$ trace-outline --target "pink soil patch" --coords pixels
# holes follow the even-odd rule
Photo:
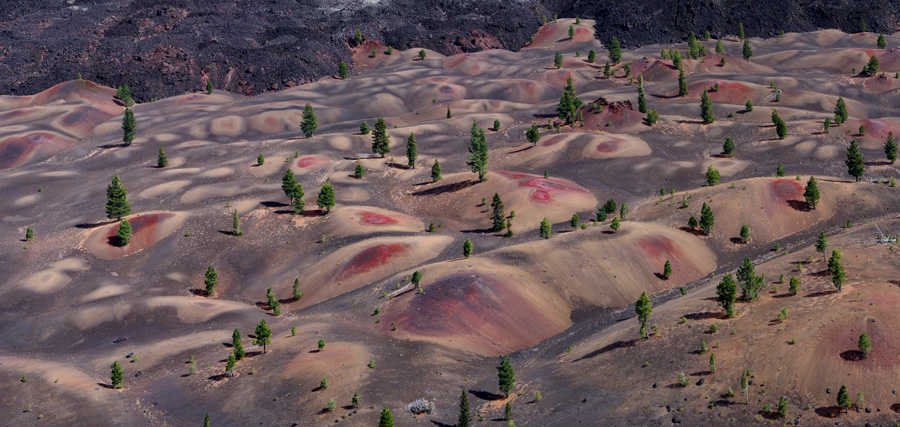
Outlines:
[[[60,123],[64,129],[79,137],[84,137],[91,133],[96,126],[115,116],[115,114],[92,106],[75,107],[74,111],[63,116]]]
[[[538,31],[534,36],[534,42],[526,47],[543,47],[555,41],[553,40],[555,31],[557,30],[558,24],[549,24],[541,27]]]
[[[804,200],[803,197],[804,188],[799,181],[788,179],[778,179],[770,182],[770,194],[779,202],[785,205],[789,205],[788,201],[793,200]]]
[[[162,223],[176,217],[176,214],[163,212],[142,215],[127,219],[132,227],[132,238],[129,244],[122,246],[118,246],[118,240],[116,234],[119,224],[114,223],[101,229],[102,233],[94,233],[86,242],[87,249],[96,256],[105,259],[116,259],[130,255],[155,244],[162,238],[166,236],[168,232],[161,232]]]
[[[302,168],[319,167],[329,163],[331,161],[326,158],[315,156],[306,156],[298,159],[297,164],[298,167]]]
[[[17,119],[24,117],[31,113],[37,112],[39,110],[36,108],[19,108],[21,109],[16,109],[0,114],[0,125],[4,125],[13,123]]]
[[[833,327],[823,333],[821,347],[825,348],[816,352],[824,357],[841,359],[841,363],[845,364],[848,368],[861,369],[868,371],[872,369],[890,369],[894,366],[897,352],[900,348],[900,343],[897,339],[897,334],[883,326],[883,322],[870,322],[862,320],[858,322]],[[860,356],[857,344],[858,338],[863,332],[868,333],[872,343],[872,349],[867,359],[855,360]],[[878,312],[867,313],[878,320],[885,320],[886,314]]]
[[[630,100],[609,103],[605,98],[599,98],[597,101],[587,104],[580,110],[583,116],[586,129],[608,129],[605,125],[609,122],[618,128],[639,125],[643,122],[644,114],[634,110]]]
[[[567,82],[567,79],[573,76],[569,70],[562,70],[549,71],[545,76],[547,82],[553,86],[562,88]]]
[[[879,61],[880,69],[884,71],[888,70],[893,71],[900,70],[900,47],[892,47],[876,55]]]
[[[370,271],[387,263],[392,257],[405,254],[411,245],[395,243],[393,244],[380,244],[365,249],[359,253],[346,263],[340,274],[338,275],[337,280],[340,281],[352,276]]]
[[[33,132],[28,134],[9,137],[0,141],[0,170],[14,168],[26,164],[39,162],[59,152],[69,148],[76,144],[75,140],[63,137],[61,135],[45,132]]]
[[[645,58],[632,64],[632,74],[642,74],[644,79],[648,81],[662,81],[673,80],[677,78],[678,73],[669,61],[659,59]]]
[[[708,90],[708,94],[711,100],[721,103],[738,104],[743,104],[752,95],[753,90],[743,84],[734,82],[711,80],[703,80],[698,82],[693,82],[689,84],[689,92],[688,97],[699,99],[702,95],[704,89]],[[710,89],[717,83],[719,83],[719,90],[714,90]]]
[[[453,86],[447,85],[443,85],[439,88],[439,92],[443,94],[453,94],[457,91],[456,90]]]
[[[565,326],[545,312],[522,294],[518,284],[482,273],[471,274],[456,274],[441,278],[427,286],[427,293],[407,300],[407,305],[396,311],[390,310],[383,324],[387,334],[391,323],[396,323],[404,335],[440,341],[451,341],[448,345],[462,347],[479,354],[500,354],[530,346],[561,331]]]
[[[660,259],[675,259],[676,251],[672,240],[665,236],[657,235],[653,236],[643,237],[638,240],[636,244],[648,257],[659,260]]]
[[[398,223],[397,220],[389,216],[375,213],[371,212],[361,212],[360,215],[361,216],[360,223],[366,225],[389,225]]]
[[[617,139],[612,139],[599,143],[597,146],[597,151],[603,153],[611,153],[619,151],[623,147],[624,141]]]
[[[573,183],[553,178],[545,178],[535,175],[504,171],[497,172],[511,179],[519,181],[518,187],[530,187],[536,189],[531,195],[531,199],[538,202],[546,203],[552,201],[555,196],[563,196],[569,194],[589,194],[587,191]]]
[[[875,138],[883,141],[888,136],[889,132],[894,131],[895,138],[897,137],[899,128],[897,129],[889,123],[883,120],[877,119],[865,119],[861,120],[852,121],[852,128],[854,135],[858,130],[860,124],[866,127],[866,133],[865,137]]]
[[[589,41],[593,39],[591,32],[586,28],[578,28],[575,32],[572,41],[574,43],[579,43]]]
[[[567,135],[555,135],[553,136],[542,141],[541,141],[540,145],[546,147],[552,146],[557,144],[567,139]]]

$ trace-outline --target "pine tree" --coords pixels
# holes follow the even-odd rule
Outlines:
[[[591,49],[588,54],[587,57],[587,61],[590,63],[594,63],[596,59],[596,54],[594,50],[592,49]]]
[[[825,252],[828,246],[827,235],[823,230],[819,235],[815,244],[815,248],[817,252],[823,253],[823,263],[825,260]]]
[[[688,226],[691,230],[695,230],[698,226],[699,225],[698,222],[694,216],[691,216],[688,221]]]
[[[823,124],[824,132],[824,133],[828,134],[830,129],[832,122],[830,117],[824,120],[824,126]]]
[[[744,27],[742,22],[739,22],[738,37],[740,39],[745,39]]]
[[[717,40],[715,47],[715,51],[717,54],[721,54],[724,53],[724,47],[721,41],[722,40]]]
[[[723,152],[724,154],[729,156],[733,156],[735,147],[735,145],[732,139],[733,138],[727,137],[723,145]]]
[[[125,246],[130,243],[132,236],[132,228],[128,220],[123,218],[120,223],[116,233],[119,246]]]
[[[257,164],[258,166],[262,166],[264,164],[265,160],[265,158],[262,153],[260,153],[257,158]]]
[[[206,86],[206,90],[209,96],[210,95],[213,93],[214,87],[213,89],[213,84],[208,79]]]
[[[467,392],[465,388],[463,388],[461,394],[459,405],[459,414],[458,421],[456,427],[470,427],[471,420],[470,413],[469,404],[467,398]]]
[[[470,258],[468,257],[472,254],[474,247],[474,246],[470,239],[466,239],[463,246],[463,254],[465,258]]]
[[[438,159],[435,159],[435,161],[433,165],[431,170],[431,174],[432,182],[436,182],[442,179],[442,168],[440,163]]]
[[[452,118],[452,114],[449,105],[447,107],[446,114],[446,118],[448,119]]]
[[[858,342],[858,347],[864,358],[867,358],[872,348],[872,344],[869,336],[866,332],[860,335]]]
[[[561,53],[557,51],[555,54],[554,59],[554,66],[558,69],[562,67],[563,63],[563,57]]]
[[[355,392],[351,400],[351,407],[356,408],[360,407],[359,406],[360,401],[359,400],[359,395],[358,391],[356,392]]]
[[[487,171],[487,165],[489,161],[488,151],[484,131],[478,126],[477,121],[473,121],[470,141],[471,145],[469,149],[470,155],[466,164],[471,168],[472,172],[477,173],[480,182],[484,182]]]
[[[290,168],[287,168],[283,176],[282,183],[282,189],[284,193],[289,199],[292,205],[295,198],[297,198],[297,189],[299,184],[293,172]]]
[[[119,389],[123,388],[122,384],[124,376],[124,373],[122,368],[117,359],[111,366],[111,382],[114,389]]]
[[[779,177],[784,177],[785,175],[785,169],[783,164],[781,163],[779,163],[776,169],[776,176]]]
[[[491,204],[492,212],[491,218],[492,222],[492,231],[497,232],[502,231],[505,225],[505,219],[504,206],[498,193],[495,193],[492,200]]]
[[[580,226],[581,222],[580,217],[576,212],[572,217],[570,221],[570,225],[576,230]]]
[[[860,151],[856,141],[852,140],[847,152],[847,159],[845,162],[848,168],[848,174],[856,178],[857,182],[861,181],[861,178],[864,172],[864,157]]]
[[[715,122],[715,117],[712,108],[712,103],[705,88],[701,98],[701,114],[704,124],[709,124]]]
[[[394,424],[391,412],[389,407],[385,406],[380,416],[379,423],[378,427],[394,427]]]
[[[736,293],[737,285],[730,273],[725,275],[716,287],[716,292],[718,297],[718,301],[722,306],[726,313],[727,318],[734,317],[734,306],[736,299]]]
[[[879,49],[883,49],[886,48],[887,44],[885,39],[884,34],[879,34],[879,35],[877,39],[877,45]]]
[[[796,276],[792,276],[789,282],[789,293],[792,295],[796,295],[799,289],[800,282],[798,278]]]
[[[29,226],[27,228],[26,226],[25,238],[25,242],[34,240],[34,230]]]
[[[235,236],[240,236],[244,233],[241,229],[241,222],[240,218],[236,209],[233,211],[233,215],[232,234]]]
[[[123,143],[127,146],[131,145],[135,137],[136,133],[136,122],[134,114],[130,108],[126,108],[124,114],[121,129],[122,127],[123,133]]]
[[[303,294],[300,290],[299,282],[299,278],[295,278],[293,285],[292,292],[293,298],[296,302],[297,301],[301,299]]]
[[[753,105],[751,100],[749,98],[745,104],[745,107],[746,111],[751,112],[753,111]]]
[[[385,120],[380,116],[376,121],[375,128],[373,135],[373,142],[372,147],[373,153],[379,154],[382,158],[386,153],[390,153],[389,137],[386,132],[387,126]]]
[[[528,141],[536,145],[539,141],[541,137],[538,126],[533,122],[531,126],[526,132],[526,136]]]
[[[689,92],[686,82],[683,68],[679,68],[679,73],[678,80],[679,92],[677,96],[682,97],[686,96]]]
[[[618,64],[621,58],[621,47],[619,42],[616,37],[612,37],[612,38],[608,46],[609,52],[609,57],[610,61],[614,64]]]
[[[365,173],[365,168],[360,164],[362,163],[357,162],[354,172],[354,178],[358,179],[362,179],[364,177]]]
[[[876,56],[873,54],[870,58],[868,62],[863,71],[869,75],[873,76],[877,74],[879,70],[879,62]]]
[[[647,331],[647,323],[652,315],[652,304],[650,299],[644,291],[635,304],[635,309],[640,325],[640,336],[645,339],[649,338]]]
[[[643,83],[642,75],[639,75],[637,90],[638,92],[638,107],[639,112],[646,114],[648,112],[646,104],[645,96],[642,83]]]
[[[700,54],[700,45],[693,31],[688,35],[688,55],[691,59],[695,59],[699,58]]]
[[[232,339],[233,339],[232,346],[234,355],[236,360],[240,360],[244,358],[245,354],[242,344],[241,333],[236,327],[233,332]]]
[[[828,263],[829,270],[832,275],[832,281],[835,287],[841,292],[842,286],[846,281],[846,274],[842,264],[842,253],[838,250],[833,250],[832,255]]]
[[[329,182],[325,182],[321,188],[317,198],[317,204],[320,209],[325,209],[325,214],[329,213],[331,208],[335,205],[335,194],[333,188]]]
[[[608,80],[613,74],[613,70],[612,72],[609,62],[606,62],[604,66],[603,72],[604,78],[605,76]]]
[[[363,135],[369,134],[370,130],[370,128],[367,122],[365,121],[363,121],[360,125],[360,133]]]
[[[716,363],[717,359],[715,353],[711,353],[709,361],[709,368],[710,372],[716,372],[716,367],[717,369]]]
[[[847,109],[846,104],[842,97],[839,97],[836,103],[834,112],[835,116],[835,124],[839,125],[843,123],[848,120],[849,114]]]
[[[700,228],[708,235],[711,231],[713,227],[714,223],[714,216],[712,211],[710,207],[705,203],[704,203],[701,209],[701,217],[699,223]]]
[[[421,49],[418,54],[420,60],[424,61],[426,57],[427,52],[423,49]]]
[[[271,339],[272,333],[265,321],[263,318],[257,326],[256,325],[255,334],[256,338],[253,342],[254,345],[263,345],[265,354],[267,351],[267,344],[272,343]]]
[[[206,414],[204,420],[204,422],[203,427],[210,427],[210,419],[209,414]]]
[[[851,403],[847,389],[846,385],[842,385],[839,390],[837,396],[837,400],[838,406],[846,411],[848,411],[851,405]]]
[[[205,274],[205,279],[206,295],[210,296],[214,295],[215,291],[215,286],[217,283],[218,276],[215,270],[212,265],[209,265],[207,270]]]
[[[512,413],[511,404],[510,402],[507,402],[504,408],[504,418],[508,423],[512,423],[513,419]]]
[[[752,47],[751,46],[750,41],[745,39],[743,45],[742,54],[744,59],[748,61],[752,57],[753,53]]]
[[[626,203],[622,203],[619,210],[619,217],[621,221],[625,221],[628,220],[627,215],[630,211]]]
[[[234,377],[234,373],[233,370],[236,363],[236,357],[235,355],[232,351],[228,356],[226,360],[226,364],[225,369],[226,372],[229,376]]]
[[[547,217],[545,217],[540,224],[540,237],[545,238],[543,239],[548,239],[552,237],[552,227]]]
[[[655,108],[651,110],[647,113],[646,121],[647,119],[647,124],[652,127],[659,119],[659,115],[656,109]]]
[[[672,273],[672,268],[671,264],[669,260],[666,260],[665,265],[664,263],[663,274],[664,278],[667,280],[671,277]]]
[[[127,202],[127,189],[120,180],[118,175],[116,173],[107,188],[107,193],[106,214],[109,219],[115,219],[119,220],[123,217],[129,215],[131,212],[131,202]]]
[[[310,138],[317,129],[318,127],[317,122],[317,118],[314,111],[312,106],[308,102],[304,108],[302,115],[301,129],[306,137],[306,138]]]
[[[719,184],[720,178],[720,172],[711,165],[709,165],[706,174],[706,181],[708,186],[714,186]]]
[[[749,241],[749,227],[746,225],[742,225],[740,232],[740,234],[741,238],[744,243],[748,243]]]
[[[158,156],[157,167],[159,168],[163,168],[167,166],[168,162],[165,150],[161,145],[158,151]]]
[[[820,195],[816,180],[813,176],[811,176],[805,188],[804,196],[806,203],[810,205],[814,210],[820,198]]]
[[[408,139],[406,149],[406,154],[408,162],[408,167],[415,169],[415,162],[417,158],[417,147],[414,133],[411,133]]]
[[[614,217],[610,224],[611,229],[615,232],[617,232],[618,228],[620,228],[620,223],[619,219]]]
[[[513,369],[510,360],[507,356],[502,356],[501,363],[498,369],[498,376],[499,390],[508,396],[510,391],[512,391],[514,387],[515,378]]]
[[[501,127],[501,124],[499,120],[495,119],[493,125],[492,130],[495,131],[499,131]]]
[[[573,79],[569,77],[557,107],[557,111],[561,120],[564,120],[567,124],[572,122],[575,120],[577,110],[582,107],[583,101],[578,96],[574,84]]]
[[[887,159],[892,164],[896,161],[897,157],[897,149],[898,147],[896,142],[892,130],[888,135],[885,141],[883,148]]]
[[[338,73],[341,80],[348,79],[349,75],[348,69],[346,63],[342,60],[341,60],[338,67]]]

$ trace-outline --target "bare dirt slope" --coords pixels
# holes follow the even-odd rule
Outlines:
[[[896,234],[900,192],[887,181],[900,173],[880,149],[889,132],[899,135],[894,53],[900,37],[888,35],[888,49],[875,49],[876,33],[849,35],[832,30],[750,41],[757,55],[745,62],[739,41],[725,41],[723,54],[713,54],[715,41],[704,41],[710,56],[684,62],[690,94],[677,97],[677,72],[658,44],[623,52],[623,60],[643,75],[647,104],[662,116],[652,128],[637,109],[637,85],[620,65],[611,79],[601,75],[607,52],[596,38],[594,21],[561,19],[542,27],[527,49],[444,55],[436,51],[402,50],[371,39],[352,53],[358,73],[348,80],[329,78],[252,97],[221,91],[183,94],[134,106],[138,136],[130,146],[121,145],[124,106],[113,98],[115,91],[87,80],[70,80],[25,97],[0,97],[0,327],[0,378],[7,393],[0,406],[8,425],[199,424],[207,413],[216,425],[374,425],[383,406],[391,407],[398,426],[454,423],[460,387],[468,388],[475,418],[501,426],[503,406],[510,402],[518,425],[657,425],[741,425],[802,420],[804,425],[890,423],[898,401],[891,384],[896,368],[896,249],[874,243],[874,225]],[[712,297],[720,275],[733,272],[747,255],[770,282],[760,302],[739,305],[740,317],[721,320]],[[128,188],[134,239],[125,247],[116,246],[116,221],[105,218],[105,189],[116,173]],[[848,282],[841,294],[829,292],[830,277],[809,245],[822,230],[831,236],[830,248],[843,250]],[[632,304],[643,291],[652,296],[659,333],[639,341]],[[484,131],[490,156],[484,183],[467,165],[471,131],[476,124]],[[841,382],[866,395],[872,412],[838,414],[830,408]],[[555,109],[568,77],[585,103],[577,124],[560,123]],[[391,153],[370,159],[372,135],[359,132],[363,121],[373,128],[378,117],[385,118]],[[512,355],[517,385],[510,397],[498,394],[496,368],[499,355]],[[867,166],[861,182],[853,181],[844,164],[846,146],[859,139]],[[305,211],[295,214],[280,185],[287,169],[303,184]],[[726,395],[743,368],[755,371],[750,406]],[[882,57],[883,77],[845,74],[860,64],[860,51]],[[228,376],[224,368],[236,327],[249,354]],[[491,230],[491,199],[500,196],[513,236]],[[706,202],[717,218],[709,236],[686,227]],[[872,335],[875,347],[867,360],[856,360],[852,342],[863,329]],[[848,102],[849,122],[822,131],[838,97]],[[786,421],[758,411],[784,394],[791,404]],[[272,327],[272,341],[265,350],[252,345],[255,326],[262,318]],[[319,127],[308,139],[299,129],[305,104],[314,107]],[[720,371],[705,373],[706,355],[693,354],[704,338],[719,358]],[[336,203],[329,213],[317,206],[317,194],[326,181],[335,189]],[[813,175],[823,196],[815,210],[805,202],[802,189]],[[420,397],[434,403],[436,412],[415,417],[402,409]],[[701,123],[699,97],[708,88],[717,121]],[[108,371],[113,360],[124,364],[124,390],[112,390]],[[801,277],[801,294],[785,297],[781,274]],[[777,139],[770,117],[774,109],[787,123],[787,137]],[[219,273],[214,295],[205,293],[204,274],[210,265]],[[721,184],[707,187],[704,175],[710,164],[721,172]],[[409,165],[405,145],[414,133],[419,157]],[[597,209],[612,198],[617,208],[600,222]],[[672,385],[682,369],[693,383],[685,389]],[[542,138],[533,145],[524,136],[534,122]],[[735,156],[720,154],[726,137],[735,140]],[[281,308],[276,317],[265,296],[270,287]],[[553,237],[541,239],[538,225],[547,218]],[[431,167],[439,160],[444,179],[432,182]],[[233,213],[241,219],[243,235],[232,235]],[[168,166],[156,167],[159,147],[167,152]],[[750,242],[738,238],[741,225],[750,226]],[[416,270],[424,274],[418,290],[410,283]],[[774,320],[782,307],[792,313],[785,322]],[[469,258],[462,254],[466,239],[475,247]],[[553,67],[555,52],[563,54],[562,68]],[[786,177],[774,177],[778,163],[785,165]],[[26,226],[34,229],[34,240],[25,241]],[[295,279],[303,297],[293,300]],[[585,60],[593,48],[599,61]],[[349,406],[358,391],[360,407]],[[714,321],[720,331],[705,334]]]

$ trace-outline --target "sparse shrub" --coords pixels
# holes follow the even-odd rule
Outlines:
[[[328,379],[327,378],[323,378],[320,382],[320,389],[327,389],[329,385]]]

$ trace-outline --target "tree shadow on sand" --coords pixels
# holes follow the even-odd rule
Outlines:
[[[805,295],[805,298],[812,298],[830,295],[837,293],[836,290],[830,290],[828,291],[822,291],[809,294]]]
[[[446,193],[451,193],[459,191],[475,185],[479,182],[475,180],[467,180],[459,182],[446,184],[436,187],[423,190],[414,193],[412,194],[418,196],[425,195],[438,195]]]
[[[482,390],[469,390],[469,394],[470,394],[478,398],[483,400],[492,401],[501,400],[507,397],[507,396]]]
[[[861,361],[866,359],[865,355],[862,351],[858,350],[848,350],[840,353],[840,357],[846,361]]]
[[[839,416],[839,414],[843,412],[843,409],[838,406],[828,406],[824,407],[819,407],[815,409],[815,413],[822,417],[829,418],[835,418]]]
[[[626,348],[633,347],[640,339],[632,339],[634,340],[624,341],[620,340],[610,344],[602,348],[589,353],[575,360],[574,362],[592,358],[605,353],[621,348]]]
[[[787,203],[792,209],[802,212],[810,212],[812,209],[808,202],[797,200],[788,200]]]

